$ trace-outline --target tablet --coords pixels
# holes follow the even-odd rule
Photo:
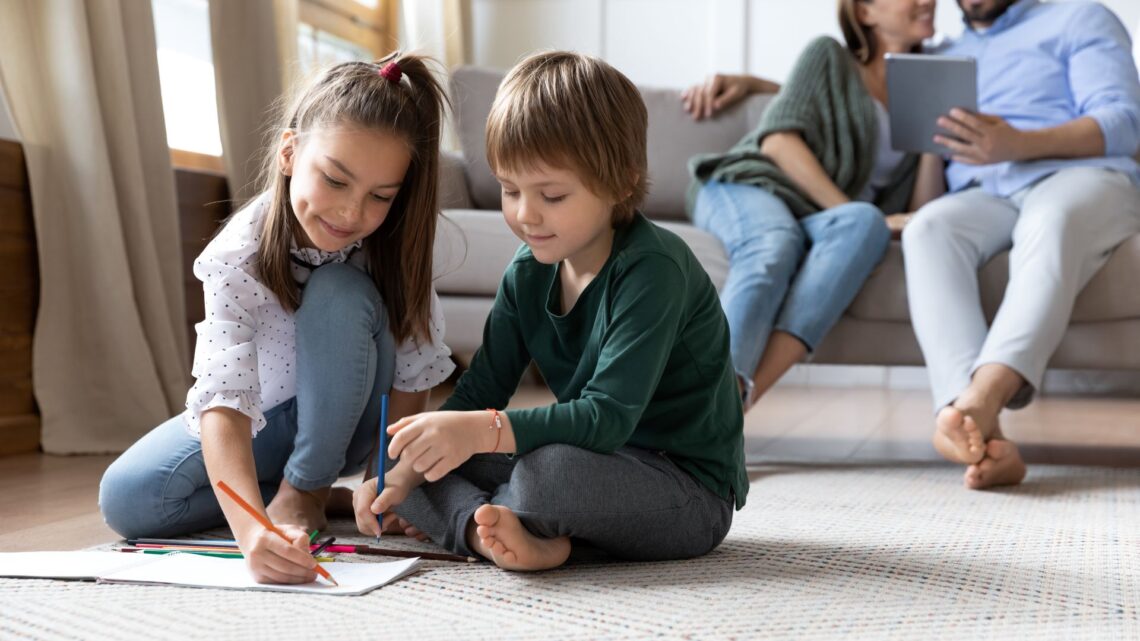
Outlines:
[[[951,153],[949,149],[933,142],[933,136],[938,133],[952,137],[947,131],[936,125],[937,119],[955,107],[977,112],[976,61],[969,57],[914,54],[888,54],[886,56],[888,95],[888,105],[892,147],[899,151],[936,153],[942,155]]]

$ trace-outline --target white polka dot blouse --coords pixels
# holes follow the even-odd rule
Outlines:
[[[184,417],[189,433],[200,435],[199,418],[203,411],[216,407],[230,407],[250,417],[254,436],[266,423],[263,412],[296,395],[295,317],[281,306],[276,296],[253,276],[258,245],[268,201],[266,194],[237,213],[194,262],[193,274],[204,283],[205,319],[196,325],[197,341],[192,373],[197,381],[188,392]],[[418,343],[411,338],[397,347],[394,389],[415,393],[431,388],[445,380],[454,370],[450,349],[443,342],[445,327],[439,301],[433,287],[430,308],[431,343]],[[311,266],[344,261],[362,267],[365,259],[357,244],[335,253],[293,247],[293,254]],[[293,274],[300,284],[307,280],[310,269],[294,263]]]

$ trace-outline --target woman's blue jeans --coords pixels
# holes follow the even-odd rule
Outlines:
[[[729,323],[732,359],[735,370],[750,385],[773,329],[783,331],[801,340],[809,351],[813,351],[851,302],[884,255],[891,237],[882,212],[869,202],[851,202],[798,219],[780,198],[758,186],[710,182],[700,190],[694,212],[694,224],[716,236],[723,243],[729,258],[729,271],[720,299]]]
[[[296,313],[297,396],[266,411],[267,424],[252,441],[256,472],[264,502],[269,503],[283,478],[298,489],[309,490],[330,486],[339,476],[360,472],[366,465],[376,439],[381,410],[380,396],[391,389],[395,365],[395,344],[389,329],[386,308],[369,275],[347,264],[328,264],[315,270],[304,288],[301,306]],[[100,485],[99,504],[107,525],[126,538],[175,536],[220,526],[226,522],[207,477],[200,440],[187,432],[181,414],[165,422],[140,439],[108,468]]]

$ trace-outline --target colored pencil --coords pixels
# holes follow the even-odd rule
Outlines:
[[[228,553],[240,552],[240,548],[198,546],[184,546],[166,545],[144,544],[139,544],[133,547],[141,549],[161,549],[170,550],[193,551],[202,551]]]
[[[386,428],[388,424],[388,413],[389,395],[383,394],[381,400],[381,418],[378,431],[377,472],[377,497],[383,492],[385,485],[385,473],[386,449],[387,445]],[[375,542],[379,543],[382,534],[383,522],[383,514],[377,514],[378,532]]]
[[[148,548],[123,547],[125,548],[118,548],[117,551],[127,553],[135,553],[159,555],[172,554],[178,553],[183,554],[189,554],[222,558],[231,558],[240,559],[245,557],[241,552],[218,552],[195,550],[158,549]],[[335,561],[334,557],[328,556],[316,556],[315,559],[320,562],[328,562]]]
[[[158,545],[200,546],[237,548],[238,544],[236,540],[212,539],[172,539],[150,538],[136,538],[126,540],[127,545],[151,544]]]
[[[247,502],[223,481],[218,481],[217,486],[264,527],[278,536],[283,540],[291,544],[291,541],[277,527],[264,516],[259,513]],[[339,585],[333,577],[324,568],[317,564],[314,569],[319,574],[324,577],[335,585]]]
[[[314,549],[312,549],[311,554],[314,556],[316,556],[330,546],[335,540],[335,536],[331,536]]]
[[[418,557],[428,560],[434,560],[464,562],[477,562],[478,558],[466,556],[443,553],[427,552],[382,548],[363,545],[331,545],[324,551],[332,553],[352,553],[366,555],[374,555],[407,558]]]

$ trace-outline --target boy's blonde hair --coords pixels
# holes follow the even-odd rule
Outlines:
[[[486,131],[486,150],[488,162],[493,171],[525,169],[541,162],[551,166],[574,171],[591,192],[614,201],[613,226],[628,225],[647,191],[647,165],[646,136],[648,120],[647,111],[639,92],[628,78],[603,60],[575,53],[558,51],[532,55],[514,67],[500,85],[488,119]]]
[[[397,52],[374,62],[345,62],[326,68],[281,109],[279,124],[270,134],[263,169],[263,190],[269,193],[270,203],[259,245],[257,264],[260,280],[273,292],[286,310],[295,311],[301,303],[300,290],[291,272],[290,243],[301,231],[290,201],[290,177],[283,174],[278,165],[278,144],[283,130],[292,130],[300,136],[319,127],[356,126],[390,133],[407,143],[412,160],[398,192],[381,227],[363,240],[362,250],[367,257],[371,276],[384,301],[389,317],[389,327],[398,343],[410,337],[429,339],[433,245],[438,213],[438,165],[440,129],[446,98],[430,67],[434,62],[429,58]],[[401,72],[396,82],[380,73],[387,63],[395,63]]]

